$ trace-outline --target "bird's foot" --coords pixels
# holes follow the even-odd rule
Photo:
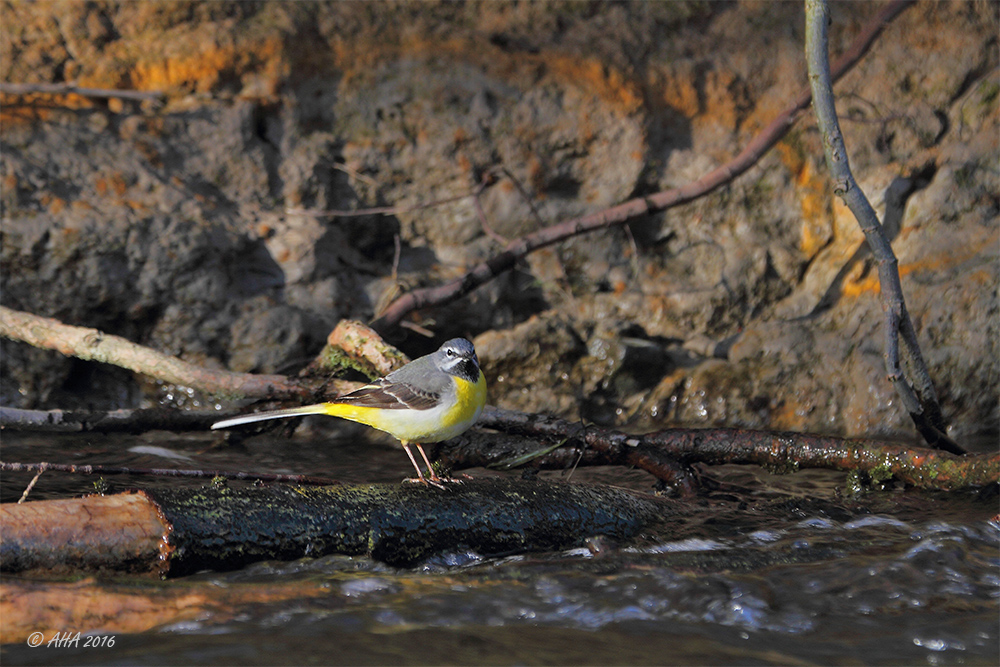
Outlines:
[[[434,486],[441,489],[445,489],[443,482],[448,481],[436,476],[429,479],[426,477],[422,476],[418,478],[405,478],[402,482],[409,483],[421,483],[427,486]]]
[[[467,479],[473,479],[472,477],[463,474],[462,477],[463,479],[456,478],[449,475],[445,476],[439,476],[435,474],[430,477],[431,481],[435,481],[440,483],[451,484],[461,484]]]

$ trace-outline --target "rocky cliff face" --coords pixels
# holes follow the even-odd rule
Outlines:
[[[82,86],[163,91],[162,104],[46,95],[3,96],[0,163],[3,305],[115,333],[204,365],[265,372],[288,370],[314,353],[339,317],[369,318],[400,289],[451,279],[510,239],[567,218],[694,180],[733,156],[804,88],[803,15],[799,3],[176,3],[17,3],[6,6],[0,31],[0,79],[20,83],[73,81]],[[583,236],[533,254],[514,271],[447,307],[416,313],[412,320],[439,336],[475,335],[496,404],[648,428],[675,423],[739,425],[869,435],[912,431],[884,375],[878,281],[856,222],[831,192],[815,122],[805,114],[786,138],[745,175],[709,196],[638,223]],[[922,2],[904,12],[835,89],[854,174],[881,214],[890,217],[906,296],[946,413],[960,435],[998,427],[998,207],[998,8],[993,2]],[[126,406],[159,398],[127,375],[3,340],[2,401],[34,407]],[[881,5],[836,2],[830,49],[841,52]],[[324,212],[392,207],[394,213],[333,217]],[[415,336],[400,343],[414,354],[434,345]],[[893,183],[907,192],[898,207],[886,194]]]

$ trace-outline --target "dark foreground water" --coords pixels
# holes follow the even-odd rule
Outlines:
[[[323,588],[323,595],[253,603],[227,614],[209,614],[135,635],[116,635],[113,647],[62,648],[4,644],[3,665],[42,664],[174,665],[179,664],[794,664],[995,665],[1000,661],[1000,534],[996,495],[923,493],[899,490],[845,498],[845,475],[814,470],[778,477],[754,468],[727,466],[709,472],[726,485],[690,504],[686,511],[652,528],[633,544],[594,543],[591,548],[489,559],[470,553],[444,554],[408,571],[393,569],[367,559],[335,556],[284,563],[260,563],[235,573],[204,573],[176,581],[228,590],[238,585],[271,588],[306,582]],[[218,468],[325,475],[351,481],[387,481],[408,475],[406,458],[395,446],[260,438],[238,447],[217,448],[207,436],[26,436],[3,433],[3,459],[157,467]],[[576,472],[571,482],[612,483],[648,492],[653,480],[641,472],[604,469]],[[92,479],[45,473],[30,498],[39,499],[88,491]],[[17,499],[32,475],[3,475],[0,486],[4,503]],[[201,484],[205,482],[108,478],[118,486]],[[498,473],[471,471],[476,477]]]

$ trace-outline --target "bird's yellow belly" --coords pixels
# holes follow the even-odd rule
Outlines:
[[[456,436],[467,430],[478,418],[486,401],[486,382],[481,372],[479,382],[472,383],[460,379],[456,380],[456,400],[450,408],[444,405],[425,410],[395,409],[382,409],[333,403],[327,406],[327,414],[365,424],[388,433],[402,441],[421,443],[430,443],[442,441]]]

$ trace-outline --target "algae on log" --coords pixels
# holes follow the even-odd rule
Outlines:
[[[444,490],[414,484],[313,487],[273,486],[238,489],[207,487],[200,489],[146,490],[136,494],[0,506],[3,537],[0,546],[0,569],[7,572],[46,569],[117,569],[106,559],[93,556],[106,548],[129,553],[127,571],[135,572],[135,563],[143,562],[163,576],[179,576],[206,569],[219,570],[235,569],[265,559],[285,560],[336,553],[365,554],[394,566],[408,566],[442,551],[468,549],[487,555],[577,547],[588,537],[603,534],[618,540],[628,539],[653,519],[663,515],[669,505],[659,499],[612,487],[533,481],[494,479],[449,484]],[[123,546],[121,531],[111,524],[88,534],[93,554],[84,557],[71,541],[58,545],[46,536],[60,528],[45,512],[56,503],[78,503],[84,513],[109,513],[108,503],[121,503],[126,496],[134,499],[128,504],[145,503],[157,513],[161,521]]]

